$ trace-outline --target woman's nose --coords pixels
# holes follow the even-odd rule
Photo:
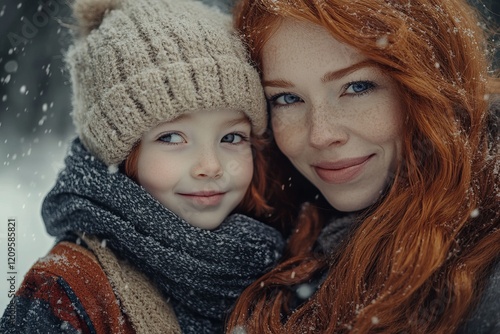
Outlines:
[[[334,107],[326,104],[312,108],[309,113],[308,122],[307,126],[309,127],[309,141],[311,146],[320,149],[328,147],[332,145],[342,145],[346,143],[349,137],[344,117],[342,116],[342,112],[334,109]]]

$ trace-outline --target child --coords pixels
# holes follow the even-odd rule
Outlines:
[[[264,184],[261,136],[267,125],[265,101],[257,72],[248,64],[243,46],[231,29],[228,17],[195,1],[163,0],[77,0],[72,7],[80,31],[67,55],[74,92],[74,121],[78,134],[55,186],[44,200],[42,213],[48,232],[56,237],[58,242],[46,257],[34,264],[5,313],[0,325],[1,332],[114,333],[222,333],[227,312],[242,290],[274,264],[284,244],[278,231],[241,213],[261,217],[269,211],[262,196]]]

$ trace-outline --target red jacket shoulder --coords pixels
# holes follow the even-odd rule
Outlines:
[[[47,256],[37,261],[27,274],[17,294],[21,297],[42,300],[49,304],[55,316],[68,323],[75,328],[84,330],[85,327],[93,327],[97,333],[128,333],[133,332],[131,326],[123,312],[106,275],[94,254],[86,248],[71,242],[61,242],[54,246]]]

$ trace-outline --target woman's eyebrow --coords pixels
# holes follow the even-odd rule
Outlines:
[[[329,82],[334,80],[338,80],[348,75],[349,74],[362,68],[369,67],[373,67],[377,66],[377,63],[370,59],[367,59],[351,65],[345,68],[340,69],[335,71],[329,72],[324,75],[321,80],[324,83]]]
[[[279,80],[264,80],[262,83],[264,87],[268,87],[285,88],[290,88],[295,86],[290,82],[285,80],[277,79]]]
[[[377,67],[378,65],[376,62],[370,59],[367,59],[351,65],[347,67],[334,71],[328,72],[322,77],[321,81],[324,83],[329,82],[334,80],[338,80],[346,76],[351,73],[363,68],[370,67]],[[289,88],[295,87],[293,83],[289,81],[281,79],[275,80],[264,80],[262,83],[264,87]]]

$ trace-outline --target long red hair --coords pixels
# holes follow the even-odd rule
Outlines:
[[[253,217],[257,219],[265,220],[271,223],[278,219],[272,219],[273,210],[271,206],[266,203],[266,194],[269,184],[273,180],[268,180],[267,175],[268,165],[266,159],[269,139],[266,139],[266,135],[258,136],[251,134],[251,140],[254,169],[253,175],[251,183],[239,205],[235,208],[234,212],[245,214]],[[126,175],[136,182],[138,182],[138,161],[140,149],[140,142],[133,147],[131,152],[127,157],[123,164],[123,170]]]
[[[364,214],[348,241],[340,246],[336,253],[326,257],[313,253],[313,246],[325,218],[315,205],[304,206],[295,225],[290,224],[288,254],[281,264],[245,290],[234,309],[228,323],[228,333],[241,326],[249,333],[340,333],[349,331],[395,333],[453,333],[470,314],[493,266],[499,258],[500,250],[499,184],[498,111],[494,115],[489,107],[489,94],[499,88],[497,79],[488,79],[489,63],[485,34],[476,14],[464,0],[379,0],[363,1],[341,0],[242,0],[235,9],[235,23],[250,50],[254,63],[261,69],[261,53],[266,41],[285,17],[321,25],[338,40],[354,47],[379,64],[398,84],[406,118],[403,136],[402,160],[383,199]],[[306,282],[326,268],[328,275],[315,294],[296,310],[291,310],[289,304],[292,297],[291,286]],[[297,198],[289,198],[288,177],[281,173],[281,182],[285,191],[275,190],[284,200],[276,208],[298,206]],[[282,159],[283,166],[274,164],[271,172],[290,169]],[[280,156],[277,151],[270,156]]]

